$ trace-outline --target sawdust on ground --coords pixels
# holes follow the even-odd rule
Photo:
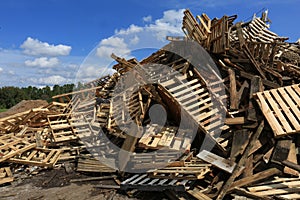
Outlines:
[[[44,100],[22,100],[21,102],[12,107],[8,110],[4,112],[0,113],[0,118],[8,117],[8,116],[23,112],[29,110],[34,109],[32,108],[37,108],[42,107],[48,105],[48,102]]]

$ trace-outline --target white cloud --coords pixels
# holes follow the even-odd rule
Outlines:
[[[0,73],[4,72],[3,71],[3,68],[0,67]]]
[[[70,80],[59,75],[53,75],[53,76],[37,78],[30,78],[29,80],[35,84],[42,85],[56,85],[54,84],[60,85],[68,83],[70,83]]]
[[[136,35],[130,40],[130,44],[134,45],[138,44],[140,40],[138,36]]]
[[[171,35],[181,35],[183,34],[181,29],[184,9],[179,9],[181,10],[170,10],[166,11],[163,13],[163,17],[160,19],[155,20],[155,23],[150,25],[146,26],[146,30],[153,32],[156,36],[158,40],[165,40],[166,36]]]
[[[126,35],[127,35],[140,32],[143,31],[143,27],[140,27],[136,25],[132,24],[126,29],[115,30],[115,34]]]
[[[56,66],[59,62],[59,60],[55,57],[51,58],[43,57],[39,57],[41,58],[37,58],[32,61],[30,60],[26,60],[25,63],[26,66],[35,67],[37,66],[42,67],[52,67]]]
[[[96,51],[96,55],[99,57],[104,58],[110,58],[111,54],[114,53],[117,55],[121,56],[125,54],[128,54],[130,51],[128,47],[123,38],[113,36],[106,39],[104,39],[100,42],[99,46]]]
[[[152,20],[152,16],[150,15],[143,17],[143,21],[146,22],[151,22]]]
[[[37,39],[34,39],[30,37],[28,37],[23,43],[20,47],[25,50],[23,52],[28,55],[39,56],[43,55],[46,56],[64,56],[69,55],[72,48],[69,46],[60,44],[58,45],[49,44],[46,42],[42,42]]]

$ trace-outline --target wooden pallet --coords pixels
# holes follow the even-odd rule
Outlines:
[[[206,164],[199,164],[197,165],[190,166],[176,167],[166,167],[162,169],[158,169],[149,171],[148,172],[149,177],[153,178],[172,179],[183,180],[181,179],[192,180],[203,179],[206,173],[210,172],[210,168],[208,168],[212,165]]]
[[[178,102],[195,123],[199,125],[203,132],[207,135],[209,139],[217,144],[219,148],[225,151],[223,147],[215,140],[218,136],[223,130],[228,128],[220,119],[224,111],[217,105],[215,103],[211,94],[206,86],[197,79],[194,79],[187,81],[186,76],[182,75],[178,75],[175,77],[167,81],[161,83],[161,85],[174,99],[174,100]]]
[[[52,115],[47,117],[53,142],[57,143],[69,141],[74,140],[76,140],[82,137],[88,136],[92,133],[91,127],[89,123],[85,118],[85,116],[79,114],[73,115],[69,119],[68,116],[70,115],[65,114],[63,115]]]
[[[31,143],[27,141],[23,138],[17,137],[12,134],[8,134],[0,137],[0,162],[2,162],[16,155],[28,150],[36,147],[36,143]]]
[[[83,172],[88,172],[105,173],[112,173],[116,172],[116,170],[106,165],[100,161],[92,157],[82,156],[78,158],[77,166],[76,171]],[[111,160],[110,165],[113,165],[116,169],[115,165],[114,160]]]
[[[177,164],[177,166],[180,162],[180,167],[182,162],[183,161],[178,161],[178,158],[183,154],[178,151],[173,151],[169,150],[164,152],[163,151],[152,153],[132,153],[134,154],[130,156],[130,168],[133,170],[140,170],[160,168],[164,167],[168,165]]]
[[[110,103],[102,103],[99,107],[97,111],[97,121],[99,122],[101,127],[107,127],[108,123],[109,114],[110,108]]]
[[[189,189],[190,185],[193,181],[189,180],[163,179],[155,178],[151,178],[146,174],[137,174],[121,182],[121,190],[137,189],[141,191],[161,191],[168,190],[181,191],[185,191]]]
[[[248,187],[247,188],[250,192],[250,193],[255,195],[265,197],[263,196],[276,197],[280,199],[291,199],[293,200],[300,199],[300,178],[277,178],[274,180],[262,183],[259,184],[254,186]]]
[[[0,168],[0,185],[1,185],[5,183],[9,183],[13,181],[14,179],[14,178],[11,171],[9,167],[3,167],[5,168]]]
[[[283,87],[262,92],[256,93],[256,97],[262,111],[264,115],[271,127],[274,133],[275,137],[280,137],[291,134],[299,133],[300,131],[300,85],[299,84]]]
[[[208,37],[208,32],[205,28],[206,23],[200,24],[198,23],[189,10],[185,10],[187,11],[184,11],[183,25],[183,30],[188,37],[189,38],[194,40],[200,43],[200,44],[204,44],[204,42]]]
[[[136,121],[140,121],[140,117],[139,117],[142,113],[142,108],[140,102],[141,96],[139,95],[138,88],[135,86],[131,86],[133,87],[128,88],[124,91],[119,91],[121,92],[117,94],[119,95],[114,96],[111,102],[109,113],[108,128],[109,129],[111,130],[113,128],[117,129],[121,127],[121,128],[125,133],[126,131],[127,130],[123,130],[128,124],[132,123],[136,123]]]
[[[192,139],[188,137],[183,133],[179,134],[179,132],[177,135],[177,127],[173,127],[167,126],[161,128],[156,124],[152,124],[152,126],[148,125],[145,132],[138,142],[138,146],[145,149],[155,149],[166,148],[170,149],[179,150],[183,149],[185,150],[189,150],[190,144],[191,146]]]
[[[40,166],[44,167],[53,168],[59,157],[61,152],[61,150],[55,149],[50,149],[38,148],[34,148],[36,149],[31,149],[33,150],[23,152],[9,159],[8,158],[8,162],[16,163],[21,164],[35,166]]]

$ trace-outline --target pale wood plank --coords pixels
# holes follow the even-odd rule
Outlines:
[[[285,133],[285,132],[280,125],[270,109],[261,92],[257,93],[256,92],[258,99],[259,97],[259,103],[260,101],[262,111],[266,118],[272,128],[273,132],[274,132],[275,136],[279,136]]]

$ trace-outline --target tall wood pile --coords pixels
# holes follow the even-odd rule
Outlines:
[[[300,157],[299,153],[300,141],[300,44],[285,42],[289,38],[281,37],[270,31],[267,16],[255,17],[249,22],[235,22],[237,16],[224,16],[220,19],[211,19],[205,14],[195,17],[187,9],[184,13],[182,29],[186,36],[181,38],[168,37],[169,44],[141,61],[134,58],[127,60],[112,54],[117,63],[113,67],[116,71],[113,75],[102,77],[87,84],[85,89],[53,97],[54,101],[46,106],[0,119],[0,184],[13,181],[13,175],[20,165],[53,168],[60,163],[73,162],[77,172],[96,172],[118,174],[118,186],[105,186],[128,192],[161,191],[170,199],[300,199]],[[187,44],[195,43],[201,45],[209,54],[216,65],[211,67],[210,61],[202,62],[205,52],[194,59],[197,47],[190,45],[191,49],[179,49]],[[166,119],[162,125],[158,115],[151,115],[151,108],[157,104],[165,109]],[[185,57],[173,52],[176,48],[185,53]],[[140,84],[130,84],[126,87],[128,79]],[[101,162],[103,158],[110,164]]]

